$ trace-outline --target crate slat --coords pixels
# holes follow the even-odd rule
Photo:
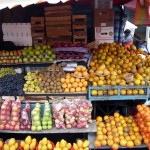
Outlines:
[[[56,21],[71,21],[71,16],[64,16],[66,17],[62,16],[64,17],[45,17],[45,21],[47,22],[51,21],[49,22]]]
[[[57,16],[57,17],[60,16],[58,17],[63,16],[67,16],[72,14],[72,12],[64,10],[65,11],[57,11],[51,12],[47,12],[46,11],[45,16],[49,17],[48,16],[52,17]]]
[[[57,10],[57,11],[69,9],[70,11],[72,8],[72,6],[70,5],[63,5],[65,6],[60,6],[46,7],[43,9],[46,11],[53,11]]]
[[[55,21],[57,22],[46,22],[46,26],[49,26],[47,25],[51,26],[60,25],[61,26],[62,25],[66,25],[71,26],[71,21],[67,21],[59,22]]]

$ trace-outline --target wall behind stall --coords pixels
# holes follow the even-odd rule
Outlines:
[[[2,23],[30,23],[31,21],[31,17],[40,17],[44,16],[44,7],[51,6],[53,6],[47,3],[42,3],[44,4],[32,5],[31,5],[27,7],[23,8],[20,6],[14,7],[16,8],[10,9],[6,8],[0,11],[0,39],[1,41],[3,36],[2,33],[2,29],[1,27]],[[88,5],[82,6],[77,4],[73,4],[72,7],[73,14],[83,14],[87,15],[87,24],[88,38],[88,42],[90,42],[94,40],[94,36],[93,19],[93,5]]]

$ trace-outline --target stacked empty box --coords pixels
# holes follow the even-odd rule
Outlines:
[[[77,43],[81,42],[83,43],[87,43],[87,19],[86,15],[73,15],[72,18],[72,22],[73,36],[73,43]]]
[[[45,27],[44,21],[44,17],[32,17],[31,20],[31,32],[33,40],[33,45],[45,45],[46,43],[45,32],[44,27],[45,29],[44,25]]]
[[[45,10],[46,31],[47,39],[47,44],[53,44],[59,42],[71,42],[72,40],[71,24],[71,20],[72,8],[70,5],[63,5],[65,6],[60,6],[46,7]]]

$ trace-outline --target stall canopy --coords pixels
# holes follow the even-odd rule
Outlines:
[[[93,2],[93,0],[0,0],[0,9],[3,9],[7,7],[11,9],[12,8],[17,6],[20,5],[23,7],[25,7],[29,5],[34,4],[45,2],[47,2],[51,4],[56,4],[60,2],[65,3],[63,2],[67,2],[71,4],[73,3],[84,4],[89,4]],[[121,5],[126,3],[132,0],[113,0],[114,4],[117,5]]]

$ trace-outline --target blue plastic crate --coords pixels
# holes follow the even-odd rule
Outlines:
[[[88,89],[88,98],[90,101],[107,100],[145,100],[147,101],[149,97],[149,86],[103,86],[97,87],[93,86],[89,86]],[[92,90],[96,90],[96,91],[95,95],[92,95]]]

